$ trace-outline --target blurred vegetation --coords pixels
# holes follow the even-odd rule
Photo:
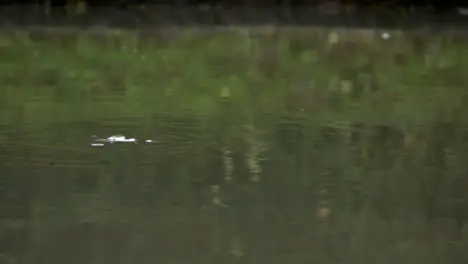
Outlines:
[[[56,106],[64,111],[53,111],[58,115],[63,112],[63,119],[115,114],[140,115],[164,111],[170,112],[191,110],[206,116],[217,115],[220,110],[219,97],[227,95],[235,112],[245,117],[258,112],[280,112],[292,106],[308,110],[310,115],[320,104],[320,117],[328,120],[369,121],[381,123],[420,123],[453,118],[465,106],[465,86],[466,49],[462,32],[447,32],[435,33],[391,31],[389,40],[381,38],[382,30],[304,29],[259,29],[255,32],[238,28],[218,32],[193,29],[169,29],[137,31],[107,30],[98,28],[85,31],[75,30],[47,30],[2,32],[0,57],[5,89],[2,104],[11,108],[22,107],[29,120],[42,121],[41,115]],[[114,102],[99,103],[99,96],[116,98]],[[4,124],[10,122],[2,118]],[[182,100],[184,109],[179,106]]]
[[[31,250],[21,260],[27,263],[57,263],[72,255],[76,257],[73,263],[84,263],[87,256],[80,251],[94,239],[86,234],[99,231],[109,248],[101,248],[102,263],[116,263],[114,252],[122,253],[121,263],[139,256],[141,263],[179,261],[206,262],[213,256],[221,261],[301,262],[338,263],[383,263],[398,261],[405,263],[465,263],[467,202],[466,121],[462,113],[466,110],[467,48],[464,32],[446,30],[436,33],[423,30],[405,31],[366,30],[335,28],[236,28],[222,30],[179,28],[139,31],[112,30],[97,28],[88,30],[52,29],[3,31],[0,36],[1,120],[0,146],[3,195],[2,209],[10,219],[25,219],[22,226],[30,231]],[[95,134],[109,135],[115,133],[159,140],[155,144],[113,145],[101,149],[89,148],[85,137]],[[83,225],[69,226],[84,219],[104,226]],[[120,232],[135,234],[131,239],[120,238]],[[41,242],[53,232],[58,232],[55,238]],[[71,235],[75,237],[72,244],[65,243]]]

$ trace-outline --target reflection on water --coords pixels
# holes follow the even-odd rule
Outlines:
[[[422,126],[413,131],[411,138],[398,128],[380,126],[320,124],[305,118],[281,117],[264,122],[262,126],[216,127],[217,120],[204,120],[200,117],[172,117],[158,116],[147,123],[148,129],[141,128],[145,120],[120,119],[88,122],[66,122],[31,125],[20,121],[1,128],[2,246],[4,259],[16,259],[28,263],[86,263],[99,258],[104,263],[153,263],[157,261],[194,261],[201,263],[213,258],[251,259],[257,258],[271,261],[279,257],[285,261],[298,258],[304,261],[350,254],[351,247],[361,251],[370,246],[378,252],[391,245],[384,254],[412,255],[428,260],[421,252],[455,239],[464,230],[466,181],[462,174],[464,163],[461,159],[462,147],[457,139],[466,136],[452,127],[452,123]],[[120,135],[106,137],[88,136],[95,133],[110,134],[116,130],[139,136],[130,138]],[[104,148],[89,148],[91,138],[93,144],[107,144]],[[432,254],[441,259],[449,252]],[[425,174],[420,180],[418,174]]]

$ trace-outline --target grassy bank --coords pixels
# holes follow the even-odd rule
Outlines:
[[[144,31],[56,29],[7,30],[0,34],[0,63],[3,84],[1,110],[20,110],[26,120],[58,120],[98,118],[102,116],[139,116],[162,112],[175,113],[182,111],[196,112],[204,116],[216,116],[220,111],[220,97],[228,98],[236,114],[253,119],[256,112],[284,112],[287,104],[296,104],[287,95],[296,89],[316,99],[297,102],[299,108],[308,108],[308,104],[318,104],[312,109],[325,119],[366,120],[392,119],[417,123],[449,117],[461,108],[466,108],[465,86],[468,78],[463,72],[468,65],[467,55],[468,51],[461,32],[449,31],[430,34],[422,30],[409,32],[389,31],[389,38],[382,37],[385,31],[330,28],[237,28],[218,30],[187,28]],[[331,105],[328,94],[340,95],[339,106]],[[10,122],[5,114],[2,123]]]

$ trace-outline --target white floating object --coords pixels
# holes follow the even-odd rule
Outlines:
[[[385,39],[389,39],[390,38],[390,34],[386,32],[383,32],[381,35],[382,38]]]
[[[116,136],[111,136],[107,138],[107,140],[109,143],[120,142],[127,143],[131,142],[131,143],[135,142],[136,144],[137,140],[134,138],[127,138],[124,136],[118,135]]]
[[[124,140],[126,139],[125,136],[121,135],[116,135],[108,137],[108,140],[111,141],[115,140],[116,141]]]
[[[105,138],[99,138],[95,135],[91,135],[92,141],[91,146],[97,147],[97,146],[101,147],[105,145],[105,143],[111,144],[116,143],[138,143],[138,140],[135,138],[126,138],[125,136],[121,135],[113,135],[109,137]],[[144,143],[153,143],[157,142],[156,140],[146,139],[148,140],[144,140]]]

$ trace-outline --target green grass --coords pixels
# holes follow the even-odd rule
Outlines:
[[[467,46],[459,40],[460,33],[447,31],[436,36],[422,36],[417,32],[392,31],[390,40],[382,40],[379,36],[382,30],[370,30],[322,28],[281,28],[277,30],[254,28],[234,28],[214,33],[207,30],[185,28],[147,31],[58,29],[20,30],[2,33],[0,37],[0,67],[3,85],[1,109],[15,109],[20,106],[28,120],[42,120],[52,117],[59,120],[99,118],[99,116],[139,116],[163,112],[176,113],[189,110],[208,117],[217,116],[220,111],[220,96],[228,96],[233,109],[238,115],[249,119],[258,112],[284,112],[285,96],[293,87],[305,84],[326,93],[343,90],[345,85],[350,89],[338,110],[332,110],[327,103],[320,107],[320,116],[327,119],[376,121],[391,118],[399,121],[419,123],[449,117],[465,106],[462,101],[466,93],[464,87],[468,77],[463,71],[468,65]],[[370,92],[368,88],[372,83],[379,91]]]

